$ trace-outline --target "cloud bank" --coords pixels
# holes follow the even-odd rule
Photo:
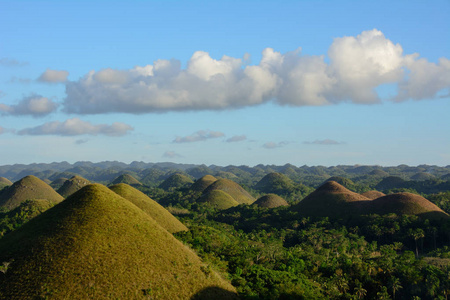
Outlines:
[[[191,135],[183,137],[177,137],[172,141],[175,143],[188,143],[193,142],[204,141],[208,139],[219,138],[217,137],[222,137],[226,134],[218,131],[200,130]]]
[[[77,118],[72,118],[63,122],[57,121],[45,123],[39,126],[31,128],[28,128],[18,131],[18,135],[52,135],[67,136],[90,135],[103,135],[116,137],[125,135],[125,134],[134,129],[130,126],[123,123],[116,122],[111,125],[102,124],[94,125],[89,122],[83,121]]]
[[[304,144],[309,144],[326,145],[334,145],[345,144],[344,142],[340,142],[333,140],[329,139],[326,139],[322,140],[317,140],[310,142],[312,141],[305,141]]]
[[[62,71],[57,70],[53,70],[47,69],[44,73],[43,72],[37,80],[41,82],[48,83],[59,83],[66,82],[68,77],[69,73],[68,71],[60,70]]]
[[[37,95],[32,95],[22,99],[18,104],[14,105],[8,105],[0,103],[0,112],[4,115],[16,115],[20,116],[25,115],[29,115],[35,117],[42,117],[47,115],[53,112],[57,109],[58,105],[54,102],[48,98]]]
[[[236,135],[238,136],[234,136],[226,140],[226,142],[230,143],[231,142],[238,142],[246,140],[248,138],[244,135]]]
[[[169,159],[178,158],[182,158],[183,156],[173,151],[167,151],[161,156],[164,158],[171,158]]]
[[[270,48],[263,49],[261,61],[256,65],[245,65],[248,57],[236,58],[225,56],[218,60],[211,58],[208,53],[201,51],[194,52],[185,69],[181,69],[181,62],[177,60],[157,60],[152,65],[138,66],[128,70],[105,69],[98,71],[91,71],[79,80],[66,83],[66,97],[63,104],[65,112],[83,114],[97,114],[115,112],[121,112],[137,114],[157,112],[194,110],[221,110],[257,105],[270,101],[283,105],[297,106],[337,104],[343,102],[366,104],[376,103],[382,101],[374,88],[384,84],[397,84],[398,92],[392,101],[416,100],[436,98],[438,93],[450,87],[450,59],[442,58],[437,64],[428,61],[417,54],[405,55],[401,46],[387,39],[382,32],[374,29],[362,33],[355,37],[351,36],[336,38],[328,49],[327,62],[324,55],[316,56],[301,55],[301,49],[282,54]]]

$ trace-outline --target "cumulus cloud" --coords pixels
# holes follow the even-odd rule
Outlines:
[[[196,132],[191,135],[182,137],[176,137],[173,142],[176,143],[188,143],[193,142],[204,141],[208,139],[218,138],[219,137],[223,137],[225,134],[221,132],[217,131],[201,130]]]
[[[234,136],[226,140],[226,142],[238,142],[246,140],[248,138],[244,135],[238,135]]]
[[[89,135],[102,135],[118,137],[126,134],[133,129],[131,126],[123,123],[116,122],[111,125],[102,124],[94,125],[89,122],[83,121],[77,118],[72,118],[63,122],[57,121],[45,123],[42,125],[36,127],[23,129],[18,132],[19,135],[55,135],[66,136]]]
[[[327,145],[333,145],[346,144],[343,142],[339,142],[334,140],[328,139],[323,139],[325,140],[306,141],[305,140],[304,144],[310,144]]]
[[[30,115],[36,117],[42,117],[47,115],[53,112],[58,108],[58,104],[47,98],[39,95],[31,95],[20,100],[18,104],[14,105],[8,105],[0,103],[0,112],[4,115]]]
[[[171,158],[169,159],[178,158],[182,158],[183,156],[173,151],[167,151],[161,156],[164,158]]]
[[[41,82],[50,83],[59,83],[66,82],[69,74],[69,72],[64,70],[53,70],[47,69],[46,71],[41,74],[37,80]]]
[[[271,101],[281,105],[301,106],[312,105],[327,105],[348,102],[364,104],[376,103],[382,100],[377,93],[376,88],[384,84],[398,85],[399,93],[393,100],[422,99],[435,98],[439,92],[450,87],[450,64],[448,59],[442,58],[437,65],[415,55],[405,55],[401,46],[387,39],[381,31],[373,29],[354,36],[341,37],[334,39],[328,50],[327,59],[325,55],[302,55],[301,48],[285,53],[278,52],[271,48],[263,49],[260,64],[249,65],[250,56],[246,53],[242,59],[224,56],[220,59],[214,59],[205,51],[196,51],[189,60],[185,69],[181,69],[181,62],[177,60],[157,60],[152,65],[138,66],[128,70],[105,69],[90,72],[77,81],[66,83],[66,97],[63,104],[65,112],[83,114],[96,114],[114,112],[122,112],[138,114],[156,112],[195,110],[218,110],[238,108],[256,105]]]
[[[9,58],[0,58],[0,66],[13,67],[20,66],[24,66],[28,64],[27,62],[21,62],[15,59]]]

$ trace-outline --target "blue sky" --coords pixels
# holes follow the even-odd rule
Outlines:
[[[450,164],[450,1],[222,1],[0,1],[0,164],[87,160],[94,161],[106,160],[186,163],[228,165],[284,164],[307,165],[369,164],[388,165]]]

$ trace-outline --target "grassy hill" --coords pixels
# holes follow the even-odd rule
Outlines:
[[[160,226],[164,228],[168,231],[172,233],[183,231],[188,231],[187,227],[183,224],[169,212],[166,209],[143,193],[129,185],[123,183],[119,183],[110,187],[111,190],[117,194],[128,200],[134,204],[145,212],[154,219]]]
[[[198,202],[203,203],[205,203],[210,206],[220,210],[224,210],[238,205],[240,204],[231,196],[227,193],[221,190],[212,190],[202,195],[198,201]]]
[[[11,186],[13,183],[8,179],[4,177],[0,177],[0,190],[4,188],[4,187]]]
[[[375,187],[376,190],[380,190],[385,191],[391,189],[403,187],[405,185],[406,181],[400,177],[396,176],[388,176],[379,182]]]
[[[217,181],[217,178],[211,175],[205,175],[196,181],[191,185],[190,189],[197,192],[202,192],[210,185],[214,182]]]
[[[260,206],[258,207],[270,208],[274,208],[282,206],[289,206],[289,205],[286,200],[285,200],[279,196],[274,194],[267,194],[257,199],[254,203],[254,204]]]
[[[205,189],[204,194],[206,194],[214,190],[220,190],[225,192],[231,196],[235,200],[240,204],[252,204],[255,200],[245,189],[235,182],[228,179],[219,179],[211,184]]]
[[[57,190],[63,186],[63,184],[70,178],[62,177],[57,179],[56,179],[49,184],[54,190]]]
[[[63,185],[57,190],[58,193],[65,198],[69,196],[88,184],[90,184],[90,181],[80,176],[74,176],[69,179],[65,181]]]
[[[283,174],[275,172],[266,175],[255,185],[255,189],[256,189],[264,193],[284,194],[290,191],[294,188],[294,184],[290,178]]]
[[[27,200],[36,199],[45,199],[53,203],[57,203],[62,201],[63,197],[56,192],[49,185],[38,178],[34,176],[26,176],[9,187],[5,189],[0,192],[0,206],[10,210],[16,208],[23,202]]]
[[[132,186],[137,185],[137,186],[142,185],[142,183],[134,177],[129,174],[123,174],[113,180],[111,184],[117,184],[122,183],[127,184]]]
[[[159,188],[161,188],[165,190],[174,189],[190,186],[193,182],[192,179],[187,176],[183,174],[177,173],[175,173],[165,180],[159,185]]]
[[[385,196],[385,194],[381,192],[374,190],[370,191],[368,191],[361,194],[363,196],[369,199],[373,200],[377,198]]]
[[[345,217],[354,214],[359,213],[359,203],[366,201],[370,201],[369,199],[361,195],[351,191],[334,181],[327,181],[321,186],[296,205],[291,208],[307,215],[325,217]]]
[[[133,204],[102,185],[95,184],[86,186],[59,204],[48,210],[0,240],[0,262],[11,262],[5,274],[0,277],[0,299],[39,299],[44,298],[61,299],[190,299],[195,297],[205,299],[236,299],[234,288],[201,262],[198,256],[161,227],[150,216]]]
[[[423,216],[423,217],[435,219],[448,218],[447,214],[434,204],[420,195],[409,193],[395,193],[378,198],[367,203],[367,211],[381,215],[391,213]]]

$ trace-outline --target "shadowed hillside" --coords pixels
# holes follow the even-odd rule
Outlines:
[[[17,207],[26,200],[37,199],[45,199],[53,203],[57,203],[63,200],[63,197],[56,192],[49,185],[38,178],[34,176],[26,176],[12,185],[6,189],[2,190],[0,194],[0,206],[10,210]]]
[[[235,182],[228,179],[219,179],[210,185],[205,189],[204,194],[206,194],[214,190],[220,190],[225,192],[231,196],[235,200],[240,204],[252,204],[255,200],[245,189]]]
[[[59,188],[57,192],[65,198],[69,196],[88,184],[90,184],[90,181],[80,176],[73,176],[73,177],[64,182],[64,184]]]
[[[154,219],[160,226],[164,228],[168,231],[172,233],[188,230],[186,226],[182,224],[182,223],[163,207],[143,193],[127,184],[121,183],[110,187],[111,190],[134,204],[145,212]]]
[[[178,188],[190,186],[193,182],[192,179],[185,175],[177,173],[175,173],[165,180],[159,185],[159,188],[161,188],[165,190],[174,189],[178,189]]]
[[[269,208],[273,208],[283,206],[289,206],[289,205],[286,200],[285,200],[279,196],[274,194],[268,194],[261,197],[254,202],[254,204],[259,206],[260,207]]]
[[[361,195],[351,191],[334,181],[327,181],[321,186],[296,205],[292,207],[294,209],[305,215],[318,216],[341,217],[351,215],[359,212],[359,203],[365,201],[370,201],[369,199]]]
[[[201,203],[205,203],[210,206],[220,210],[224,210],[238,205],[240,204],[231,196],[227,193],[221,190],[211,190],[203,195],[203,196],[199,198],[198,202]]]
[[[49,184],[54,190],[57,190],[63,186],[64,184],[69,178],[62,177],[57,179],[56,179]]]
[[[0,262],[10,262],[6,273],[0,277],[0,299],[35,299],[40,298],[67,299],[187,299],[200,294],[208,288],[217,287],[219,292],[208,293],[200,299],[236,299],[234,288],[201,262],[198,256],[161,227],[149,216],[135,205],[116,194],[104,186],[96,184],[84,187],[61,203],[50,209],[0,240]],[[226,294],[223,290],[231,291]]]
[[[131,186],[139,186],[143,184],[135,178],[129,174],[123,174],[113,180],[111,184],[117,184],[122,183],[127,184]]]
[[[217,181],[217,178],[211,175],[205,175],[193,183],[190,189],[197,192],[202,192],[210,185],[214,182]]]

